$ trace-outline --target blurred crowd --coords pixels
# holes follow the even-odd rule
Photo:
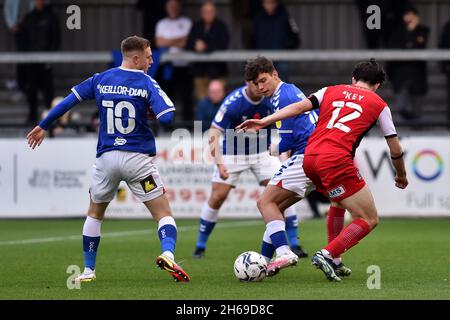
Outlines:
[[[201,53],[230,49],[230,26],[218,16],[216,4],[211,0],[204,0],[200,7],[200,19],[194,21],[183,13],[183,0],[137,0],[136,9],[142,12],[143,20],[142,35],[151,40],[153,53],[156,57],[165,52],[180,52],[187,51]],[[229,73],[226,63],[221,62],[189,64],[181,61],[172,63],[160,64],[157,60],[151,70],[152,74],[175,103],[182,121],[200,120],[205,122],[205,131],[230,88],[227,80]],[[421,22],[419,11],[407,0],[355,0],[358,9],[367,46],[371,49],[426,49],[428,44],[430,29]],[[244,1],[230,0],[233,17],[240,22],[242,45],[245,49],[290,50],[301,48],[302,43],[298,26],[281,0],[250,0]],[[15,40],[15,49],[20,52],[43,51],[54,51],[60,49],[60,23],[48,0],[5,0],[4,7],[5,21]],[[391,103],[405,120],[415,120],[421,117],[423,100],[428,90],[427,66],[425,61],[396,61],[386,63],[387,72],[395,94],[395,100]],[[14,85],[25,94],[29,108],[27,123],[36,123],[42,116],[39,112],[39,106],[43,105],[46,113],[55,104],[54,83],[51,65],[42,63],[17,64],[17,77]],[[371,5],[378,5],[381,10],[382,28],[372,30],[366,27],[367,9]],[[440,37],[439,48],[450,48],[450,19],[439,32]],[[450,62],[442,62],[442,69],[447,78],[448,104],[448,120],[450,124]],[[288,64],[282,61],[276,61],[276,68],[284,81],[289,81],[289,71]],[[61,129],[70,127],[70,118],[60,122]],[[95,114],[93,114],[88,130],[95,130]],[[38,101],[40,91],[44,101]]]

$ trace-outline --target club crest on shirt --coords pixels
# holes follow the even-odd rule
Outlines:
[[[340,196],[346,192],[345,187],[341,185],[337,187],[329,191],[328,190],[328,194],[330,198],[335,198],[339,196]]]
[[[149,176],[143,180],[141,181],[140,182],[140,183],[145,193],[148,193],[155,189],[157,186],[155,181],[151,174],[150,176]]]
[[[127,140],[122,137],[116,137],[115,141],[114,142],[114,146],[121,146],[126,144],[127,142]]]

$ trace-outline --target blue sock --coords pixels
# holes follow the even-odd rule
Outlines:
[[[262,242],[261,251],[261,255],[262,255],[268,260],[270,260],[275,252],[275,247],[270,243],[263,241]]]
[[[210,235],[214,228],[216,224],[216,222],[207,221],[202,219],[200,219],[199,226],[198,240],[197,241],[196,248],[200,249],[204,249],[206,248],[206,244]]]
[[[91,237],[83,235],[83,252],[85,264],[85,267],[89,268],[93,270],[95,269],[97,251],[100,240],[100,236],[96,237]]]
[[[161,244],[162,252],[169,251],[174,254],[177,238],[177,230],[175,226],[171,224],[166,224],[161,226],[158,230],[158,235],[161,242]]]
[[[279,231],[270,235],[274,248],[278,248],[285,245],[287,246],[288,245],[286,237],[286,233],[283,231]]]
[[[295,247],[299,246],[298,233],[298,220],[296,216],[289,216],[288,218],[287,216],[285,220],[286,224],[286,232],[290,247]]]

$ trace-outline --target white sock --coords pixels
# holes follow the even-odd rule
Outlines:
[[[93,269],[86,267],[84,268],[84,272],[82,273],[87,274],[95,273],[95,271]]]
[[[296,212],[294,205],[291,206],[286,209],[285,208],[284,215],[286,217],[295,216],[297,215]]]
[[[162,227],[166,225],[171,225],[175,227],[177,229],[176,223],[173,217],[171,216],[166,216],[162,218],[161,218],[158,223],[158,230]],[[175,259],[173,253],[169,251],[164,251],[163,254],[173,260]]]
[[[272,241],[269,234],[268,230],[266,228],[266,232],[265,230],[263,237],[263,241],[267,243],[272,244]]]
[[[265,230],[263,237],[263,241],[267,243],[272,244],[272,241],[266,228],[266,232]],[[269,257],[263,256],[265,259],[267,263],[269,263],[272,257]]]
[[[213,209],[207,204],[209,203],[205,203],[201,211],[201,219],[202,219],[209,222],[217,222],[218,218],[218,214],[219,210],[217,209]]]
[[[337,265],[338,265],[342,263],[342,258],[333,258],[333,263]]]
[[[285,233],[285,222],[281,220],[275,220],[268,223],[267,223],[266,227],[266,231],[269,236],[269,237],[273,234],[281,231]],[[277,248],[276,247],[276,252],[277,256],[281,255],[288,254],[292,252],[288,245],[283,245]]]
[[[171,216],[165,216],[159,220],[158,225],[158,231],[162,226],[167,225],[172,225],[176,228],[177,228],[176,223],[173,217]]]
[[[174,260],[174,254],[172,252],[168,251],[164,251],[163,254],[173,260]]]
[[[321,252],[325,257],[329,259],[333,259],[333,258],[329,252],[325,249],[322,249]]]
[[[87,217],[84,224],[82,234],[89,237],[99,237],[101,234],[101,228],[102,220],[100,220],[87,216]]]
[[[292,251],[288,245],[285,245],[281,246],[277,248],[276,247],[276,252],[277,256],[288,254],[290,254]]]

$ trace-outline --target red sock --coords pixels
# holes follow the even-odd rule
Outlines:
[[[344,223],[345,209],[336,207],[330,206],[329,211],[326,222],[327,228],[327,235],[328,243],[329,243],[337,237],[342,230],[344,225]]]
[[[333,258],[339,257],[343,253],[355,245],[370,232],[370,226],[364,219],[358,218],[345,227],[339,235],[324,248],[330,253]]]

